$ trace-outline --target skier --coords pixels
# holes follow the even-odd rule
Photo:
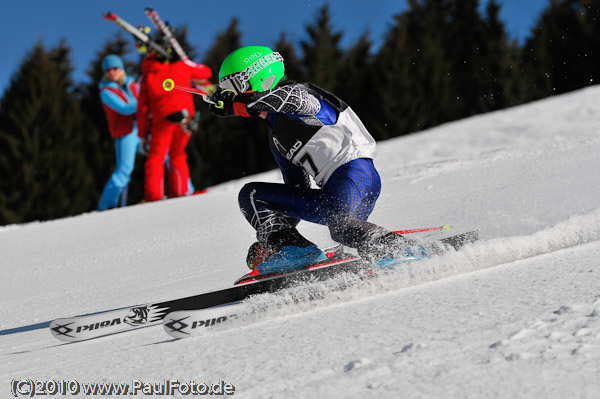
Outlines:
[[[136,152],[139,142],[138,134],[135,121],[135,115],[137,106],[138,86],[134,79],[126,75],[122,60],[118,55],[110,54],[105,57],[102,62],[102,67],[105,74],[104,80],[99,83],[100,96],[106,115],[110,132],[115,141],[117,166],[106,185],[101,196],[98,209],[103,210],[117,207],[121,197],[122,203],[126,202],[126,188],[130,180],[131,174],[134,168]]]
[[[237,116],[262,118],[268,127],[268,138],[270,149],[283,175],[284,184],[255,182],[246,184],[239,193],[239,205],[243,214],[256,231],[258,241],[252,244],[248,252],[247,263],[250,269],[258,268],[261,274],[298,269],[325,259],[325,254],[314,244],[301,235],[295,228],[301,219],[328,226],[332,238],[338,242],[358,250],[359,254],[369,260],[384,262],[395,256],[407,253],[417,243],[367,221],[381,190],[381,181],[373,162],[377,144],[354,111],[337,96],[311,83],[294,83],[285,78],[283,59],[280,54],[262,46],[247,46],[236,50],[227,56],[220,67],[218,88],[212,98],[215,103],[223,106],[209,105],[210,112],[219,117]],[[320,188],[311,189],[309,175]]]
[[[164,198],[164,163],[168,154],[168,177],[169,197],[180,197],[190,193],[189,169],[185,149],[192,133],[195,111],[192,94],[183,92],[165,92],[162,87],[162,82],[169,77],[179,84],[197,83],[203,85],[210,85],[211,70],[207,66],[176,58],[170,61],[155,52],[149,52],[142,64],[142,75],[137,116],[139,136],[143,145],[148,144],[148,153],[145,165],[145,180],[144,184],[146,201],[156,201]],[[165,40],[165,48],[171,48]]]

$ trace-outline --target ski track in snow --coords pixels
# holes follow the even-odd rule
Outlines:
[[[214,333],[234,327],[238,327],[291,315],[364,298],[424,283],[548,254],[564,249],[600,240],[600,208],[586,215],[576,215],[561,223],[528,236],[500,238],[468,244],[459,251],[453,251],[442,256],[402,265],[390,270],[380,271],[378,277],[364,279],[363,276],[347,273],[324,281],[306,282],[277,293],[258,295],[246,300],[243,312],[238,313],[234,324],[224,323],[207,330]],[[578,334],[600,338],[600,323]],[[571,308],[565,305],[565,310]]]

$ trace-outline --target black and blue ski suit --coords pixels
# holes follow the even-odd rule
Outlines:
[[[311,83],[301,83],[278,87],[264,92],[244,93],[236,97],[235,114],[246,116],[261,116],[267,124],[270,149],[283,175],[284,184],[255,182],[246,184],[239,193],[239,203],[241,211],[249,222],[256,230],[259,243],[265,244],[270,234],[283,229],[295,227],[301,219],[328,226],[332,237],[336,241],[356,249],[370,239],[389,233],[385,229],[366,221],[373,209],[381,189],[381,181],[373,162],[376,146],[375,141],[353,110],[335,95]],[[318,188],[312,188],[309,176],[313,178]],[[246,106],[240,113],[240,101]]]

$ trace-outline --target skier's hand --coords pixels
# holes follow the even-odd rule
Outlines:
[[[230,117],[235,115],[233,105],[236,95],[235,91],[228,89],[217,89],[211,98],[214,103],[209,105],[209,110],[213,115],[221,117]]]
[[[234,91],[229,89],[218,89],[210,99],[216,104],[209,105],[209,111],[214,115],[222,117],[238,116],[247,117],[258,116],[259,113],[248,110],[247,106],[252,100],[255,92],[246,92],[238,94]]]

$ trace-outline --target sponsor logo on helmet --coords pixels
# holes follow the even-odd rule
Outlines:
[[[253,62],[262,56],[263,54],[262,52],[258,51],[245,58],[243,61],[246,65],[251,63],[252,62]]]
[[[283,57],[279,53],[276,52],[269,54],[259,58],[246,68],[244,72],[248,74],[249,78],[251,78],[256,74],[261,71],[269,65],[279,61],[283,61]]]

